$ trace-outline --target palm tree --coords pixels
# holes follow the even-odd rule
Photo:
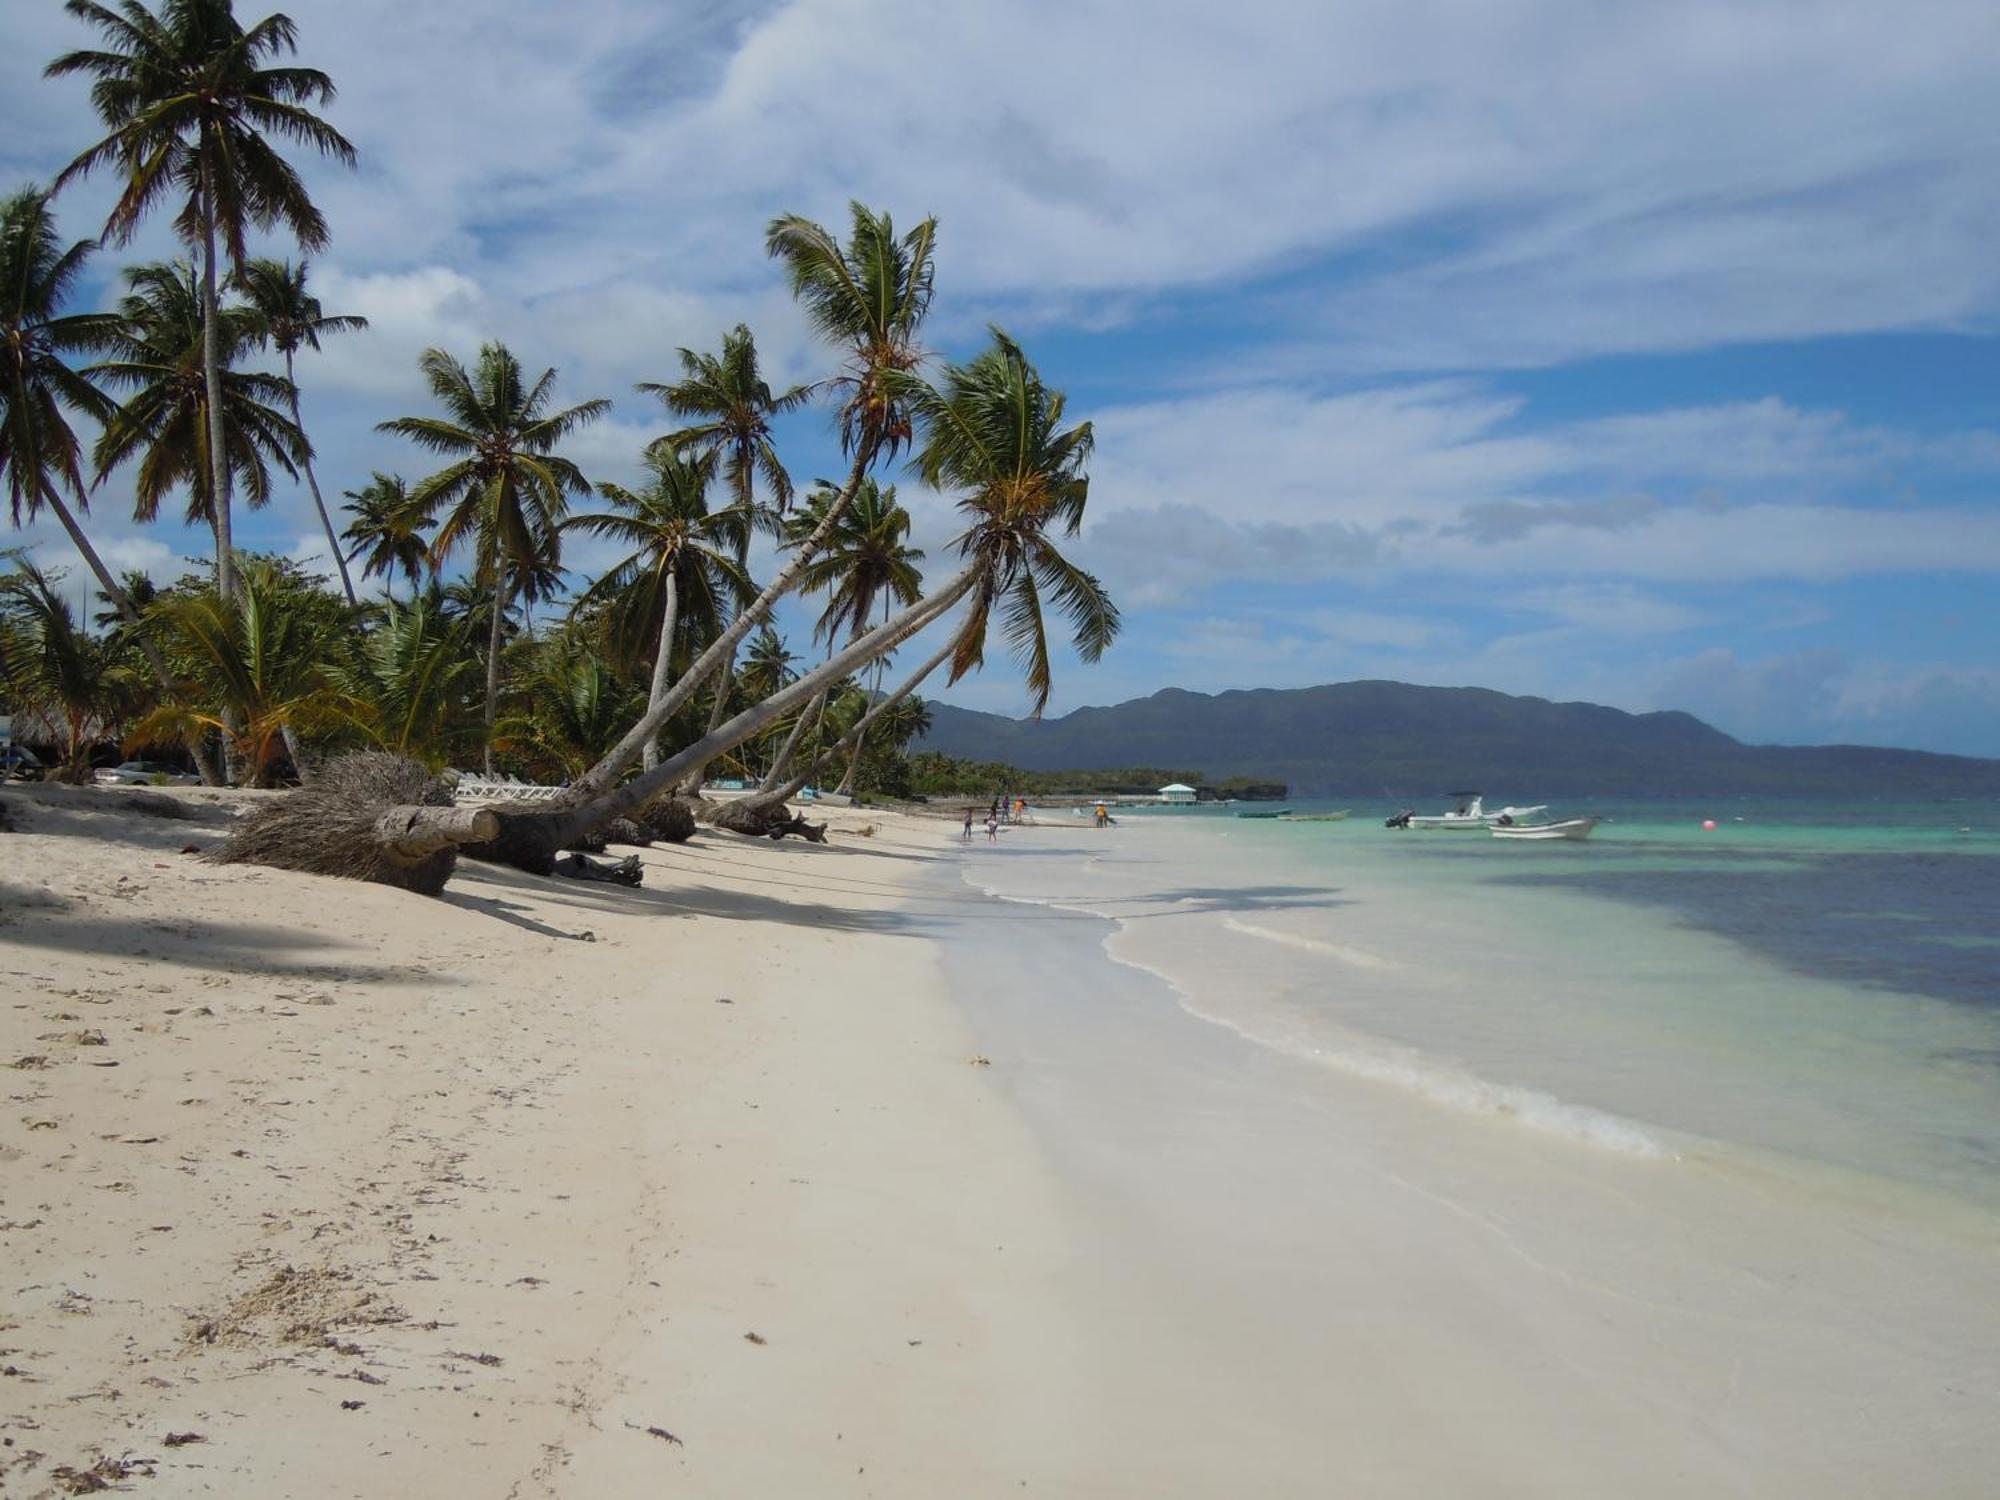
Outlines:
[[[227,528],[209,460],[210,443],[219,430],[223,444],[221,466],[239,481],[252,508],[259,508],[270,501],[272,463],[294,478],[306,450],[305,438],[280,405],[289,405],[289,382],[279,376],[233,368],[255,339],[255,319],[242,305],[223,306],[215,323],[221,342],[221,383],[211,383],[203,369],[205,344],[200,291],[192,266],[185,262],[140,264],[125,270],[126,291],[106,341],[110,356],[90,368],[91,375],[129,394],[104,429],[94,451],[98,482],[127,459],[139,459],[134,481],[135,520],[151,522],[163,498],[184,485],[187,491],[186,522],[210,525],[220,554]],[[220,413],[211,411],[211,394],[221,391]]]
[[[63,494],[66,490],[78,512],[88,512],[88,491],[82,471],[82,447],[65,410],[78,411],[101,424],[109,421],[115,406],[85,374],[70,367],[64,356],[100,350],[112,339],[112,320],[103,314],[61,314],[93,247],[86,241],[62,248],[46,193],[27,188],[0,202],[0,472],[5,474],[13,524],[18,528],[33,521],[45,504],[54,514],[138,641],[162,688],[171,680],[157,649],[143,634],[139,609],[93,547]]]
[[[706,495],[714,469],[713,458],[684,459],[654,446],[644,458],[650,481],[637,493],[612,483],[599,483],[598,491],[614,510],[569,517],[561,529],[583,531],[634,549],[602,574],[578,600],[579,607],[608,606],[611,638],[627,660],[644,655],[632,638],[645,630],[654,640],[648,708],[665,695],[678,629],[705,641],[720,632],[723,623],[754,591],[741,562],[752,529],[750,508],[739,503],[711,513]],[[658,763],[657,740],[643,752],[646,770]]]
[[[668,718],[735,652],[738,644],[798,582],[801,573],[838,522],[877,457],[893,457],[910,438],[909,411],[895,377],[911,375],[926,358],[916,336],[932,299],[936,221],[928,218],[899,239],[889,216],[853,203],[851,232],[845,247],[824,227],[795,215],[774,220],[767,230],[767,251],[786,266],[793,291],[817,331],[845,353],[841,372],[829,385],[843,396],[838,418],[844,451],[852,455],[851,471],[816,530],[801,541],[788,564],[613,749],[575,784],[580,798],[605,793],[642,752]]]
[[[345,697],[368,707],[363,730],[379,748],[441,768],[476,740],[479,663],[471,648],[469,621],[446,614],[441,599],[421,596],[407,603],[389,602],[379,619],[348,658],[328,665],[329,683]]]
[[[610,402],[596,399],[558,411],[548,410],[556,372],[548,369],[530,386],[524,382],[521,365],[504,345],[494,342],[483,345],[474,374],[442,350],[427,349],[419,363],[447,418],[403,417],[380,424],[378,430],[400,434],[453,461],[410,491],[410,510],[427,521],[443,509],[446,513],[432,541],[431,564],[436,568],[464,540],[475,542],[475,575],[495,594],[487,657],[485,770],[492,773],[492,735],[499,693],[501,621],[515,592],[531,599],[542,596],[542,579],[559,557],[559,530],[570,494],[587,494],[589,486],[576,466],[553,452],[558,443],[608,410]]]
[[[885,493],[872,477],[858,487],[851,506],[833,528],[826,544],[801,574],[802,593],[826,592],[830,598],[815,625],[815,635],[832,644],[844,632],[851,641],[865,633],[879,598],[886,621],[892,605],[910,606],[921,596],[921,577],[916,566],[924,552],[906,545],[912,517],[897,501],[893,485]],[[834,503],[834,487],[823,480],[810,508],[796,519],[801,530],[813,524],[814,513]],[[769,778],[773,784],[782,776],[787,758],[782,752]],[[886,656],[875,661],[877,690]],[[857,741],[852,764],[858,765],[860,749]]]
[[[363,556],[362,578],[383,575],[392,599],[394,578],[399,573],[415,587],[430,556],[430,544],[422,533],[419,517],[410,509],[408,488],[400,477],[374,472],[367,486],[343,494],[350,503],[346,508],[355,517],[342,534],[353,547],[346,555],[348,561]]]
[[[246,263],[235,278],[257,320],[258,337],[283,355],[293,423],[304,433],[293,357],[302,346],[318,352],[322,336],[366,329],[368,320],[356,315],[324,315],[319,300],[307,290],[308,264],[304,259],[295,267],[289,262],[258,258]],[[305,476],[345,593],[351,605],[359,602],[317,482],[309,446],[300,454]]]
[[[209,481],[215,509],[218,585],[226,599],[236,595],[223,413],[224,339],[218,293],[217,236],[235,269],[247,260],[246,231],[284,225],[305,252],[323,249],[328,228],[296,171],[272,146],[268,137],[280,136],[351,166],[356,153],[346,138],[306,107],[332,103],[335,87],[323,71],[293,66],[264,67],[266,59],[296,53],[296,27],[286,15],[274,14],[246,29],[234,17],[232,0],[162,0],[157,14],[135,0],[116,0],[116,8],[93,0],[65,0],[66,11],[104,35],[107,49],[71,51],[47,65],[47,76],[83,75],[92,79],[91,100],[108,134],[73,160],[56,179],[57,190],[107,164],[123,173],[122,189],[107,221],[105,235],[113,244],[128,244],[150,209],[169,196],[180,202],[174,229],[183,242],[200,253],[201,362],[207,387]]]
[[[754,504],[755,479],[761,474],[774,506],[782,513],[789,506],[793,487],[772,440],[771,419],[802,406],[814,394],[810,385],[795,386],[775,395],[760,373],[754,339],[748,327],[740,324],[724,337],[720,355],[698,354],[684,347],[677,351],[684,378],[674,383],[641,383],[636,389],[660,397],[671,414],[697,420],[654,441],[654,450],[716,457],[738,504],[747,509]]]
[[[767,624],[759,630],[745,654],[744,666],[737,680],[753,702],[768,697],[796,680],[796,659],[782,638]]]
[[[121,722],[141,703],[143,680],[123,659],[114,639],[93,637],[81,628],[70,606],[47,576],[25,557],[16,556],[15,571],[0,577],[0,619],[6,626],[6,648],[0,652],[0,683],[19,706],[39,713],[63,728],[65,743],[61,779],[79,781],[89,778],[91,747],[101,738],[116,738]]]
[[[234,756],[256,786],[269,784],[280,743],[291,749],[296,770],[300,770],[294,735],[357,730],[366,724],[368,706],[333,684],[324,668],[333,644],[299,588],[268,558],[249,558],[240,570],[238,599],[226,602],[219,590],[168,594],[153,607],[155,614],[192,670],[173,698],[152,710],[131,729],[132,741],[170,741],[194,747],[214,732],[232,739]]]
[[[891,381],[924,427],[926,441],[913,466],[932,488],[964,490],[957,507],[971,522],[954,544],[971,565],[976,579],[968,615],[959,631],[949,680],[955,682],[982,664],[990,611],[1001,605],[1004,629],[1026,674],[1034,717],[1046,707],[1052,683],[1044,593],[1072,626],[1072,645],[1084,662],[1095,662],[1118,634],[1120,614],[1097,578],[1066,560],[1048,535],[1053,529],[1070,538],[1080,531],[1089,490],[1083,469],[1095,442],[1089,422],[1064,430],[1065,396],[1047,388],[1017,343],[996,326],[991,347],[968,363],[948,370],[941,389],[909,375]]]
[[[678,351],[684,378],[671,384],[643,383],[639,390],[660,396],[670,413],[698,420],[655,441],[654,447],[681,453],[705,454],[719,458],[738,505],[751,515],[758,529],[775,528],[773,510],[780,516],[791,505],[791,478],[778,456],[771,432],[771,419],[803,405],[813,394],[811,385],[795,386],[775,395],[760,371],[753,335],[741,324],[724,336],[720,355],[698,354],[684,347]],[[711,732],[724,716],[730,697],[736,647],[731,645],[714,674],[716,684],[707,728]],[[761,474],[772,499],[768,508],[756,501],[755,480]],[[689,790],[698,790],[706,767],[696,767],[687,779]],[[747,565],[747,549],[737,560]],[[657,748],[657,733],[648,745]]]
[[[538,776],[572,776],[590,764],[621,731],[637,707],[637,691],[618,677],[585,631],[568,628],[530,646],[530,658],[495,733],[500,747]]]
[[[967,526],[953,544],[965,564],[948,581],[776,693],[743,710],[701,740],[611,790],[543,814],[503,814],[503,838],[534,859],[645,802],[692,764],[742,743],[848,675],[887,654],[964,601],[966,611],[931,662],[894,696],[899,702],[932,667],[950,660],[953,681],[981,665],[994,611],[1023,668],[1036,713],[1045,705],[1051,688],[1047,617],[1051,605],[1070,625],[1073,646],[1084,661],[1096,661],[1119,632],[1119,613],[1097,579],[1062,556],[1050,533],[1074,536],[1081,527],[1088,495],[1087,461],[1094,441],[1089,423],[1064,428],[1065,397],[1046,385],[1014,341],[995,327],[991,346],[967,364],[949,367],[938,387],[909,372],[893,381],[892,398],[913,415],[924,439],[912,466],[933,487],[958,491]]]

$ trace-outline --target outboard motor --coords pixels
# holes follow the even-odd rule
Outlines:
[[[1406,808],[1385,820],[1385,827],[1391,829],[1408,829],[1414,810]]]

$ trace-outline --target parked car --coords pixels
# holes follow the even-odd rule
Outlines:
[[[0,779],[38,780],[43,777],[46,768],[34,753],[22,745],[11,744],[0,749]]]
[[[155,761],[131,760],[110,768],[99,768],[94,778],[98,785],[199,785],[199,777],[180,772],[175,766]]]

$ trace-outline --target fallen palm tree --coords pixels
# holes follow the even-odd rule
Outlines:
[[[497,836],[501,824],[491,808],[457,808],[446,783],[416,761],[372,751],[329,761],[312,784],[246,813],[209,858],[219,863],[244,863],[385,884],[434,896],[441,891],[455,868],[459,845]]]

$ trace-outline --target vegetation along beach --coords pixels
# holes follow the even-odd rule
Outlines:
[[[1987,1496],[2000,1456],[2000,725],[1993,149],[2000,34],[1945,0],[1906,13],[1522,5],[920,6],[894,0],[396,7],[383,0],[21,0],[0,32],[0,913],[0,1496],[1383,1496]]]

